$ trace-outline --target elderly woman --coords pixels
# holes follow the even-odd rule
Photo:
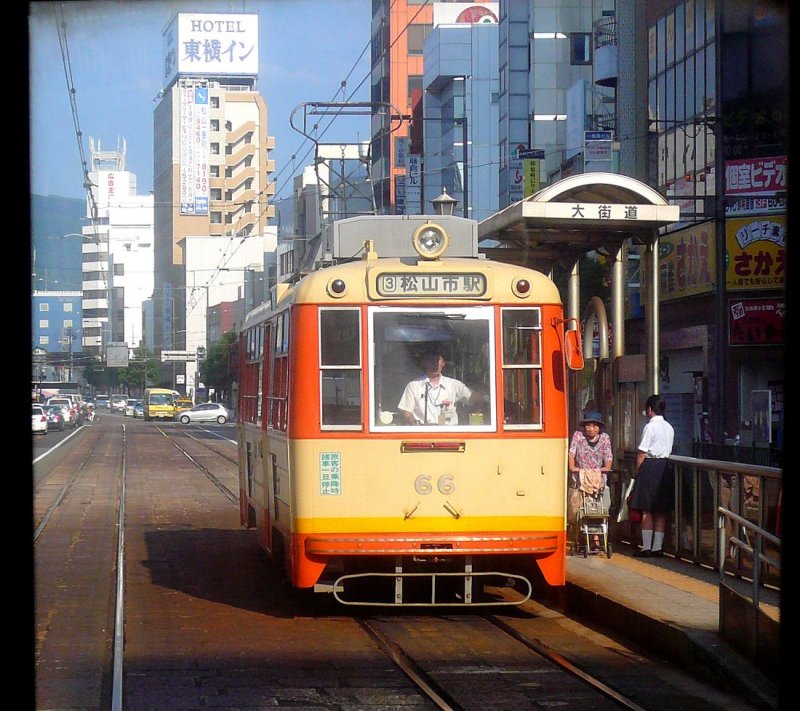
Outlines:
[[[612,469],[613,457],[610,436],[603,431],[604,423],[601,413],[594,411],[587,411],[579,423],[580,427],[573,435],[569,450],[570,488],[577,488],[579,484],[579,476],[580,470],[584,470],[586,476],[593,479],[602,485],[602,501],[607,511],[610,507],[610,494],[607,484],[607,473]]]

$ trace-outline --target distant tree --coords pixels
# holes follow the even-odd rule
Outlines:
[[[135,392],[143,393],[144,389],[156,381],[160,374],[160,364],[153,352],[141,346],[133,350],[133,357],[129,361],[128,368],[119,368],[119,382],[125,385],[128,393]]]
[[[611,286],[611,269],[614,261],[594,251],[580,256],[579,261],[580,285],[580,297],[579,312],[582,318],[586,307],[592,297],[597,296],[603,301],[607,309],[610,309]],[[559,289],[562,299],[566,303],[568,291],[568,284],[570,269],[558,265],[554,270],[554,280]]]
[[[236,333],[231,331],[224,333],[221,339],[209,347],[206,359],[200,365],[200,379],[209,390],[213,389],[224,398],[230,391],[232,380],[232,376],[228,368],[228,357],[232,345],[236,343],[238,337]]]
[[[100,363],[83,366],[83,376],[88,384],[93,388],[95,392],[104,393],[110,392],[110,388],[119,384],[119,373],[117,368],[109,368]]]

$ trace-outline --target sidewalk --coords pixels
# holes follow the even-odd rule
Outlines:
[[[722,679],[755,706],[766,709],[779,709],[778,683],[767,676],[719,636],[719,572],[668,557],[652,559],[632,558],[633,546],[616,544],[611,559],[602,554],[588,556],[570,555],[567,559],[567,583],[561,602],[564,611],[575,616],[582,616],[594,623],[620,634],[647,649],[662,655],[691,672],[712,679]],[[779,620],[779,591],[765,590],[762,597],[762,606],[772,618]]]

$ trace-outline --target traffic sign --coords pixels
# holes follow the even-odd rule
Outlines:
[[[594,131],[584,131],[584,141],[612,141],[612,130],[596,130]]]
[[[161,362],[194,362],[196,358],[196,354],[195,351],[187,351],[161,351]]]
[[[545,153],[544,149],[520,148],[517,152],[517,157],[520,159],[540,159],[540,160],[545,158]]]

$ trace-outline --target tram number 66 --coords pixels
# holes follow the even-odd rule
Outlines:
[[[421,495],[427,495],[431,494],[433,490],[432,479],[431,475],[425,474],[421,474],[415,480],[415,491]],[[451,495],[455,490],[455,485],[453,479],[453,475],[447,474],[440,476],[436,483],[436,487],[439,492],[444,495]]]

